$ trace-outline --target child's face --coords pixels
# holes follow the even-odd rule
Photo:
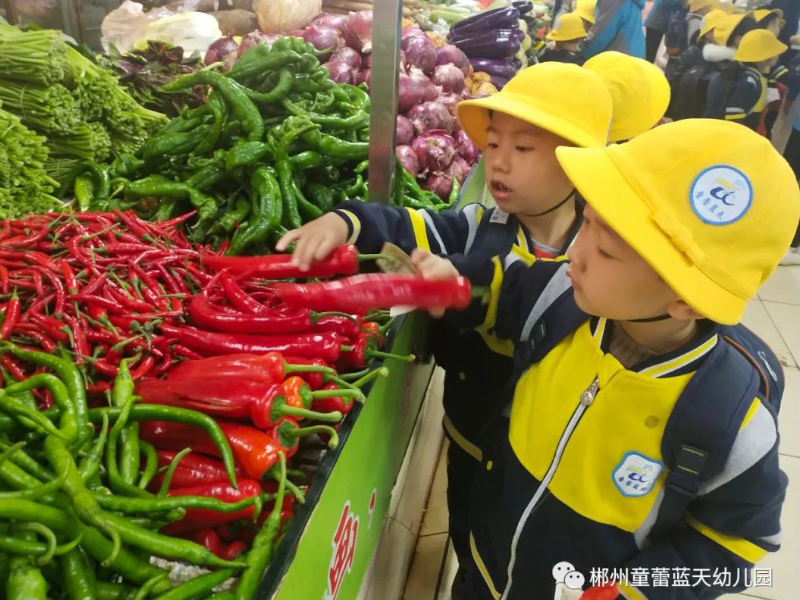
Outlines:
[[[649,318],[669,313],[679,301],[678,297],[653,269],[599,217],[591,207],[587,206],[584,213],[585,220],[575,241],[568,252],[571,263],[567,274],[571,277],[577,304],[586,314],[623,321]]]
[[[496,112],[492,117],[488,132],[485,167],[487,184],[499,208],[508,213],[532,215],[545,211],[565,198],[573,188],[555,156],[555,149],[560,146],[571,145],[567,141],[549,132],[507,114]]]
[[[781,29],[781,19],[776,17],[772,17],[767,24],[766,29],[772,32],[776,37],[780,35]]]

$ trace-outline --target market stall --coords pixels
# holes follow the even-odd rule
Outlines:
[[[421,2],[323,3],[309,15],[274,13],[277,3],[252,3],[252,11],[227,1],[226,11],[252,12],[258,31],[228,31],[229,19],[197,1],[187,13],[168,7],[106,7],[102,56],[77,43],[89,39],[83,25],[58,23],[74,37],[34,26],[23,2],[5,1],[3,14],[20,27],[0,21],[0,219],[0,368],[0,584],[7,598],[241,599],[356,598],[380,537],[392,492],[433,371],[424,313],[398,314],[394,307],[465,306],[472,296],[467,282],[427,283],[407,273],[377,276],[370,273],[398,268],[396,256],[360,254],[346,246],[305,272],[291,264],[289,255],[272,254],[280,236],[347,200],[382,202],[412,209],[446,210],[457,205],[460,187],[480,156],[453,119],[457,101],[493,91],[514,71],[534,46],[527,27],[528,2],[481,12],[478,2],[444,6]],[[500,54],[482,55],[486,35],[510,39]],[[133,35],[119,24],[132,14],[143,17]]]

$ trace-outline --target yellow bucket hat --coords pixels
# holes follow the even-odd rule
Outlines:
[[[705,317],[722,324],[738,324],[749,300],[772,273],[791,242],[800,216],[800,190],[791,168],[766,138],[740,125],[722,120],[688,119],[655,128],[624,144],[595,149],[560,147],[555,152],[565,172],[589,205],[657,272],[683,300]]]
[[[592,24],[595,24],[596,0],[578,0],[575,11],[581,18],[586,20]]]
[[[715,9],[706,14],[703,19],[703,25],[699,33],[699,37],[702,37],[713,30],[727,15],[726,11],[719,9]]]
[[[584,67],[598,74],[604,81],[611,94],[613,105],[612,119],[608,142],[617,142],[630,139],[654,127],[664,115],[669,105],[671,94],[669,83],[661,70],[653,64],[645,60],[614,51],[609,51],[598,54],[585,62]]]
[[[751,63],[755,63],[768,60],[781,55],[788,49],[788,46],[778,40],[774,33],[765,29],[756,29],[744,35],[733,58],[737,61]]]
[[[757,9],[752,12],[753,17],[758,23],[762,23],[765,20],[772,15],[776,15],[779,19],[781,24],[780,25],[781,29],[786,24],[783,11],[780,9]]]
[[[690,12],[696,12],[705,8],[709,8],[714,10],[721,9],[721,4],[719,0],[690,0],[688,7]]]
[[[744,13],[741,14],[725,15],[724,18],[720,19],[713,29],[713,34],[714,42],[723,46],[727,45],[735,29],[748,15]]]
[[[554,41],[571,41],[588,37],[581,18],[578,14],[573,12],[563,15],[559,20],[557,27],[546,35],[546,39]]]
[[[481,150],[485,150],[487,143],[487,129],[490,124],[489,111],[497,111],[510,115],[555,134],[580,147],[602,147],[606,145],[612,113],[612,98],[602,79],[596,74],[577,65],[557,62],[546,62],[529,67],[521,71],[506,84],[501,91],[488,97],[459,102],[456,107],[457,118],[464,131]]]

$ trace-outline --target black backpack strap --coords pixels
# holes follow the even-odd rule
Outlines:
[[[654,541],[672,531],[683,522],[689,504],[699,495],[701,483],[723,471],[742,422],[760,389],[761,377],[749,359],[736,348],[721,338],[716,347],[703,363],[684,389],[666,425],[662,440],[662,455],[669,470],[664,483],[664,494],[656,521],[647,538]]]
[[[474,249],[487,256],[499,256],[507,254],[515,244],[519,226],[519,222],[515,216],[503,212],[496,208],[490,208],[484,212],[474,236],[467,240],[465,248],[465,254],[471,253]]]

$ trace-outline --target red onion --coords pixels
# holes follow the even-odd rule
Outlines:
[[[452,64],[459,68],[465,77],[469,74],[470,64],[468,57],[457,46],[450,44],[439,47],[436,49],[437,55],[437,64],[439,65]]]
[[[420,27],[416,25],[412,25],[403,29],[401,33],[401,39],[404,39],[408,37],[427,37],[424,31]]]
[[[260,31],[254,31],[244,37],[239,47],[238,55],[241,56],[252,47],[258,44],[263,44],[269,46],[277,39],[284,36],[281,34],[267,34]]]
[[[408,145],[412,143],[414,135],[414,128],[410,120],[406,117],[398,114],[396,126],[396,143],[399,145]]]
[[[404,113],[414,106],[423,102],[423,97],[424,91],[421,82],[413,77],[400,72],[398,86],[398,107],[400,112]]]
[[[358,75],[356,79],[356,85],[361,85],[359,84],[365,83],[369,91],[371,84],[371,69],[363,69]]]
[[[456,155],[445,173],[450,178],[454,177],[458,180],[459,184],[463,184],[471,170],[471,164],[464,158],[458,155]]]
[[[232,36],[227,36],[217,40],[210,45],[204,57],[204,64],[209,65],[214,63],[223,61],[230,53],[237,53],[239,48]]]
[[[477,163],[480,157],[480,152],[478,148],[462,129],[454,133],[454,138],[456,143],[458,154],[471,165]]]
[[[359,71],[362,66],[362,59],[360,54],[355,50],[346,46],[344,46],[336,50],[330,60],[332,62],[338,62],[346,64],[355,71]]]
[[[346,28],[348,17],[345,15],[322,13],[313,20],[311,24],[314,25],[338,29],[342,34]]]
[[[407,115],[414,127],[417,134],[421,134],[431,130],[443,130],[448,133],[452,133],[453,127],[453,118],[446,107],[441,102],[426,102],[422,104],[414,106],[408,111]]]
[[[435,100],[439,102],[444,105],[452,116],[455,116],[455,109],[457,104],[462,100],[462,96],[452,93],[443,93]]]
[[[448,200],[450,194],[453,186],[452,178],[444,173],[439,172],[435,172],[428,177],[421,187],[436,194],[443,200]]]
[[[329,72],[329,79],[337,83],[346,83],[351,85],[355,83],[355,73],[347,64],[334,62],[328,62],[323,65]]]
[[[417,156],[414,150],[409,145],[399,145],[396,149],[396,154],[405,170],[412,174],[415,178],[419,172],[419,164]]]
[[[410,76],[415,82],[417,82],[421,89],[421,98],[420,102],[433,101],[437,99],[439,92],[436,87],[430,79],[420,72],[413,69]]]
[[[341,47],[344,43],[340,31],[336,29],[312,24],[304,32],[302,37],[305,41],[310,43],[319,51],[331,51],[322,56],[323,60],[334,51]]]
[[[419,69],[426,74],[432,74],[435,68],[437,58],[435,46],[427,36],[409,36],[402,40],[401,45],[401,49],[405,52],[408,64]]]
[[[422,172],[430,171],[437,172],[442,172],[449,167],[456,154],[455,140],[443,130],[434,130],[423,133],[412,142],[412,146],[418,159],[420,168]]]
[[[234,52],[227,55],[223,62],[222,70],[226,72],[232,69],[234,65],[235,65],[239,58],[238,53]]]
[[[458,94],[463,91],[465,84],[465,77],[461,70],[453,64],[445,64],[443,65],[436,65],[433,77],[434,84],[442,87],[445,92],[453,92]]]
[[[349,39],[347,44],[364,53],[370,53],[372,45],[372,24],[373,14],[371,10],[363,10],[351,14],[347,21],[346,27],[354,39],[352,44]]]

